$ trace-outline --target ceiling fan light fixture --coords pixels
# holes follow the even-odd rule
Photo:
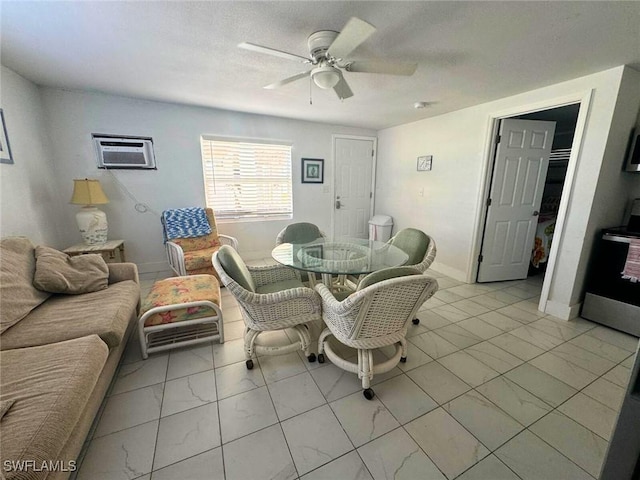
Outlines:
[[[340,72],[334,67],[326,65],[312,69],[311,76],[315,84],[319,87],[323,89],[330,89],[337,85],[340,80],[341,76]]]

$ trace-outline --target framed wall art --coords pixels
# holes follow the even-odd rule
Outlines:
[[[320,159],[302,158],[302,183],[317,183],[322,184],[324,181],[324,159]]]
[[[430,155],[428,156],[423,156],[417,157],[417,171],[430,171],[432,168],[432,156]]]
[[[7,131],[3,110],[0,108],[0,121],[1,125],[0,130],[0,163],[12,164],[14,163],[10,147]]]

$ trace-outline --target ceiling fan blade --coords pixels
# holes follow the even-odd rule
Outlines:
[[[271,84],[263,87],[263,88],[268,89],[274,89],[278,88],[295,81],[306,77],[310,75],[311,71],[303,72],[287,78]]]
[[[328,49],[327,53],[336,58],[345,58],[376,31],[376,28],[368,23],[353,16],[347,23]]]
[[[417,67],[417,63],[379,60],[367,60],[363,61],[355,61],[351,62],[345,66],[345,70],[351,72],[374,73],[393,75],[399,75],[410,76],[414,74]]]
[[[282,58],[299,62],[310,63],[310,59],[298,55],[274,49],[267,47],[246,42],[238,44],[238,47],[248,50],[279,57]]]
[[[353,93],[343,76],[341,75],[339,81],[333,88],[337,95],[341,100],[352,97]]]

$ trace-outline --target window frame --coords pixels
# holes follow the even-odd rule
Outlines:
[[[288,220],[293,219],[293,142],[279,139],[247,137],[236,137],[213,135],[201,135],[200,139],[201,155],[201,159],[203,171],[203,182],[206,206],[212,208],[216,214],[216,219],[218,223],[261,222],[268,221]],[[216,187],[208,183],[211,177],[215,181],[215,160],[212,154],[205,155],[205,149],[208,147],[207,142],[219,142],[245,144],[266,145],[273,145],[285,147],[289,147],[288,164],[285,168],[288,170],[287,185],[289,192],[289,211],[284,213],[269,214],[249,213],[242,213],[238,211],[234,213],[228,213],[228,210],[219,210],[219,206],[212,205],[209,201],[214,195],[209,193],[211,189]],[[275,178],[281,181],[283,177],[265,177],[265,179],[271,178]],[[211,169],[211,173],[207,173],[207,167]],[[207,166],[209,161],[211,165]]]

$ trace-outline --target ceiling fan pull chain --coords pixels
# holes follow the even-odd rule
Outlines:
[[[310,76],[309,78],[309,95],[310,105],[312,105],[312,80]]]

